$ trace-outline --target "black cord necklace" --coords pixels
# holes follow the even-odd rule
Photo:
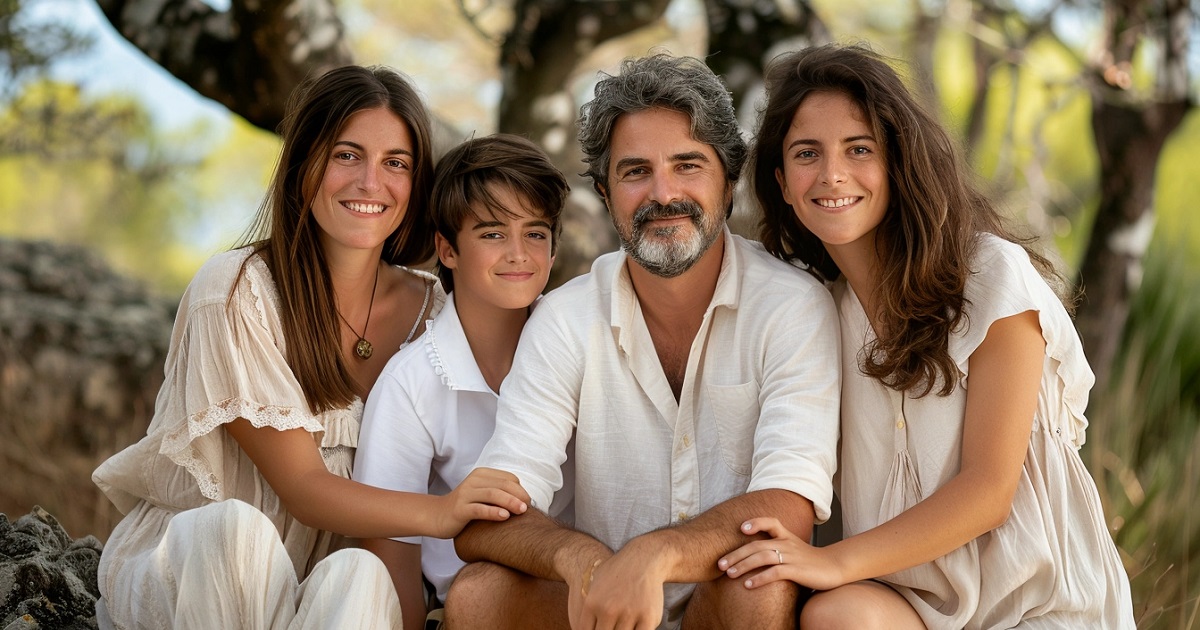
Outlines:
[[[360,335],[350,324],[340,312],[340,309],[334,308],[339,317],[358,338],[355,348],[355,353],[360,359],[365,360],[370,358],[373,352],[373,345],[365,338],[365,334],[368,330],[371,313],[378,282],[379,272],[380,265],[377,262],[376,269],[375,279],[369,304],[368,311],[362,334]]]

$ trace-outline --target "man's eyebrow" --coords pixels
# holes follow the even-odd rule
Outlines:
[[[614,166],[615,171],[625,168],[647,164],[650,160],[640,157],[626,157],[618,160]]]
[[[670,160],[674,162],[680,162],[695,161],[707,163],[711,161],[702,151],[689,151],[671,155]],[[649,163],[648,158],[636,157],[626,157],[618,160],[613,168],[616,170],[643,165]]]
[[[691,151],[689,152],[679,153],[671,156],[672,160],[677,162],[688,161],[699,161],[707,163],[711,160],[702,152],[698,151]]]
[[[335,146],[342,145],[348,146],[357,150],[365,153],[366,151],[365,147],[355,142],[348,140],[339,140],[335,142]],[[401,148],[394,148],[387,151],[386,154],[391,155],[406,155],[412,157],[413,155],[411,151]]]

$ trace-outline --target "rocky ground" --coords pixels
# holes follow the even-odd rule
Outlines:
[[[97,255],[79,246],[0,238],[0,472],[0,630],[97,628],[93,608],[99,595],[96,576],[101,547],[119,516],[90,480],[91,470],[114,451],[135,441],[145,431],[161,377],[177,297],[161,297],[142,283],[115,272]]]
[[[163,375],[163,366],[178,296],[161,296],[153,289],[110,268],[101,257],[83,247],[40,241],[23,241],[0,237],[0,472],[0,510],[13,520],[30,512],[35,504],[44,507],[74,536],[91,534],[105,541],[120,515],[89,479],[96,466],[114,452],[136,441],[144,434]]]
[[[7,630],[57,629],[68,630],[97,628],[94,606],[99,596],[97,581],[97,570],[102,544],[92,535],[73,540],[56,519],[40,507],[34,507],[31,513],[11,522],[5,514],[0,514],[0,628]]]

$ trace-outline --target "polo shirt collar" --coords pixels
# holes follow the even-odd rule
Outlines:
[[[452,291],[447,297],[444,307],[437,317],[427,322],[427,330],[423,336],[425,346],[431,365],[440,377],[443,384],[452,390],[494,393],[487,384],[475,360],[457,312],[454,293]]]

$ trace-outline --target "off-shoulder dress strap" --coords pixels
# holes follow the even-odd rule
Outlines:
[[[421,324],[426,318],[429,309],[433,291],[434,281],[424,277],[425,291],[422,306],[418,313],[413,325],[402,344],[402,346],[411,342]]]

